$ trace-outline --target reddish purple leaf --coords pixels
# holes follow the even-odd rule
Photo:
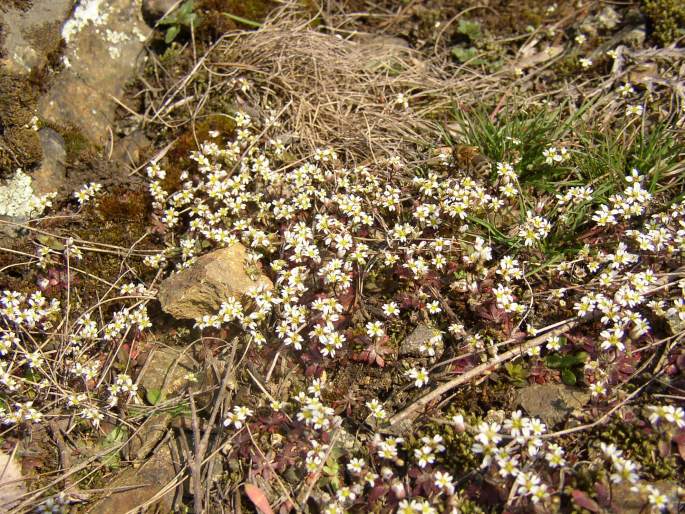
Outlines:
[[[252,484],[247,483],[249,484],[245,484],[245,491],[249,499],[250,499],[257,509],[257,510],[263,514],[274,514],[274,512],[270,506],[269,502],[264,492],[258,487]]]
[[[675,442],[678,448],[678,452],[681,458],[685,461],[685,431],[682,431],[676,435],[672,437],[672,441]]]
[[[610,490],[605,483],[597,482],[595,485],[595,489],[597,500],[600,505],[604,507],[609,507],[611,504],[611,494]]]
[[[598,504],[588,496],[585,492],[575,489],[574,489],[571,495],[575,504],[592,512],[599,512],[600,508]]]

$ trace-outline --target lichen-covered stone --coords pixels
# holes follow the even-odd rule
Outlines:
[[[573,410],[580,409],[590,400],[590,394],[586,391],[561,384],[547,383],[549,384],[536,384],[528,386],[518,391],[517,398],[517,404],[525,410],[529,416],[538,417],[550,427],[564,420]]]
[[[68,20],[63,24],[61,34],[66,44],[62,56],[63,68],[51,83],[50,87],[38,103],[38,114],[41,119],[53,126],[74,126],[93,144],[104,144],[108,142],[117,104],[113,99],[122,97],[126,82],[134,75],[138,58],[151,31],[142,18],[139,4],[130,0],[87,0],[78,3]]]
[[[268,278],[250,270],[247,261],[247,252],[244,246],[238,243],[226,248],[216,250],[201,257],[191,266],[170,276],[160,284],[159,299],[163,310],[177,319],[200,319],[205,315],[213,315],[217,313],[221,304],[230,297],[240,298],[251,289],[262,286],[270,289],[274,286]]]
[[[400,343],[399,353],[400,357],[410,356],[415,357],[426,357],[431,356],[427,353],[422,352],[421,348],[432,339],[436,337],[436,342],[434,346],[435,358],[439,358],[442,354],[444,350],[444,344],[439,330],[427,324],[420,324]]]

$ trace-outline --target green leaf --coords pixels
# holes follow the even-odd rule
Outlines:
[[[576,385],[577,381],[576,375],[570,369],[566,368],[564,368],[561,372],[561,378],[563,383],[569,386],[571,386]]]
[[[560,363],[559,367],[562,368],[570,368],[577,364],[577,361],[574,355],[565,355],[560,358]]]
[[[545,360],[547,367],[551,369],[558,369],[563,367],[563,357],[558,354],[553,354],[547,356]]]
[[[258,29],[262,27],[262,23],[261,23],[241,17],[230,13],[224,12],[223,14],[230,19],[238,23]]]
[[[65,249],[64,244],[59,240],[54,237],[47,235],[40,234],[35,238],[39,243],[53,250],[61,252]]]
[[[122,426],[116,426],[101,440],[100,445],[103,449],[113,448],[118,446],[128,438],[128,432],[126,428]],[[119,450],[117,449],[103,456],[102,460],[103,464],[111,468],[117,468],[120,464],[120,460]]]
[[[579,352],[575,354],[564,355],[566,356],[561,357],[561,367],[569,368],[583,364],[587,360],[588,354],[585,352]]]
[[[505,369],[510,377],[514,384],[519,386],[524,385],[527,378],[529,374],[527,370],[521,364],[513,363],[505,363]]]
[[[479,22],[470,20],[463,19],[459,21],[457,31],[460,33],[468,37],[472,42],[477,40],[482,37],[481,26]]]
[[[165,37],[165,42],[166,44],[170,44],[176,37],[179,34],[180,30],[180,26],[178,25],[172,25],[167,31]]]
[[[481,64],[483,63],[482,59],[477,59],[478,50],[472,47],[465,48],[461,47],[453,47],[452,50],[452,54],[459,62],[464,63],[470,60],[472,64]]]
[[[589,356],[587,352],[582,351],[575,354],[575,358],[577,362],[577,364],[584,364],[587,360]]]
[[[185,2],[184,2],[178,11],[179,14],[179,18],[185,18],[192,14],[194,5],[193,4],[193,0],[189,0]]]
[[[147,389],[146,392],[146,398],[147,402],[151,405],[155,405],[159,403],[162,398],[162,391],[158,389]]]

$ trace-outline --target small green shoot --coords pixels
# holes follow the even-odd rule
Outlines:
[[[100,446],[104,449],[112,448],[114,450],[110,453],[108,453],[103,457],[102,461],[105,466],[115,469],[119,467],[121,460],[118,447],[128,439],[128,432],[126,428],[122,426],[115,426],[101,441]]]
[[[163,18],[158,23],[159,26],[168,26],[165,35],[165,43],[168,44],[172,43],[179,34],[183,28],[190,28],[197,25],[198,19],[198,15],[194,11],[194,0],[187,0],[177,9]]]
[[[224,12],[223,14],[230,19],[238,23],[251,27],[258,29],[262,27],[262,23],[261,23],[241,17],[230,13]]]
[[[574,354],[561,355],[557,353],[547,356],[545,362],[547,368],[559,370],[562,382],[569,386],[574,386],[583,375],[582,367],[589,356],[587,353],[582,351]]]
[[[510,379],[514,385],[518,387],[522,387],[526,385],[529,374],[528,370],[520,363],[509,362],[504,365],[505,369]]]
[[[467,37],[472,43],[482,38],[483,36],[480,23],[476,21],[464,19],[461,19],[458,24],[457,32]]]
[[[158,389],[148,389],[146,392],[146,400],[149,404],[153,406],[160,402],[162,399],[162,391]]]

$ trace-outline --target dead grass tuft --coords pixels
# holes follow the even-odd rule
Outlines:
[[[247,76],[270,91],[268,101],[278,111],[289,103],[287,118],[284,124],[292,136],[311,150],[324,146],[332,146],[343,151],[355,162],[384,157],[400,150],[406,155],[407,145],[424,144],[439,129],[436,121],[456,102],[485,93],[495,79],[484,80],[476,75],[455,74],[444,62],[428,62],[419,58],[418,53],[403,45],[401,40],[383,36],[358,35],[347,37],[311,30],[308,24],[282,13],[259,30],[235,39],[227,39],[218,48],[215,68],[225,81]],[[406,109],[397,100],[401,93],[407,100],[411,109]]]

